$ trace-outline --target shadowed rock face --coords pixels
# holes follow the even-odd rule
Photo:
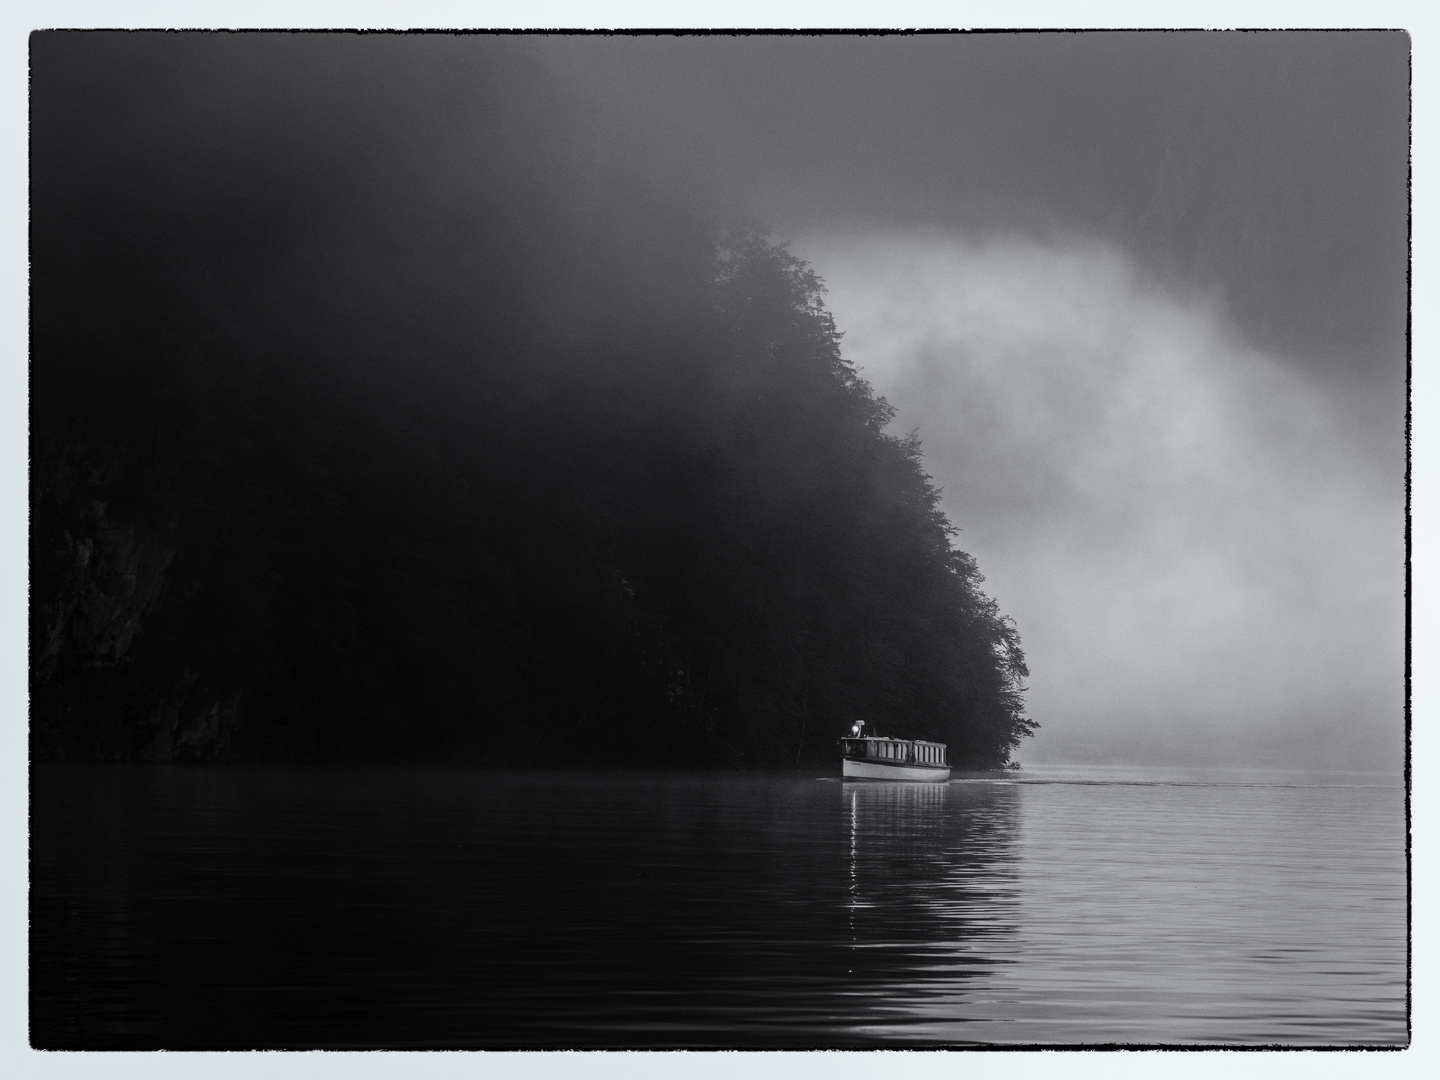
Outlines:
[[[241,714],[241,695],[216,696],[202,690],[197,674],[182,668],[168,673],[157,686],[152,670],[142,685],[133,672],[134,648],[165,601],[176,551],[173,522],[123,521],[95,493],[104,487],[104,472],[88,463],[82,448],[51,457],[48,469],[37,470],[35,531],[32,537],[32,697],[36,705],[32,729],[32,755],[37,759],[171,760],[214,757],[225,750]]]
[[[167,570],[175,549],[147,531],[109,519],[103,502],[93,501],[85,508],[94,534],[75,537],[64,529],[61,559],[69,565],[70,572],[51,608],[45,650],[39,661],[42,679],[64,662],[63,653],[84,657],[84,666],[121,662],[142,628],[142,619],[160,598]]]

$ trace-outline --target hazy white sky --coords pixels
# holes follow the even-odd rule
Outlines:
[[[1399,764],[1403,729],[1403,487],[1387,455],[1372,455],[1347,415],[1344,390],[1307,381],[1301,367],[1283,364],[1248,345],[1207,296],[1179,296],[1157,287],[1121,252],[1097,243],[1049,244],[1018,238],[977,243],[926,233],[818,232],[795,245],[825,276],[847,355],[899,410],[897,429],[919,428],[927,461],[964,548],[977,557],[991,593],[1018,623],[1033,674],[1029,702],[1043,729],[1021,752],[1022,760],[1176,761],[1389,767]]]

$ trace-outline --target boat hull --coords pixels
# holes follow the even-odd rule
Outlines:
[[[845,759],[842,762],[842,777],[848,780],[878,780],[941,783],[948,781],[951,771],[949,766],[906,762]]]

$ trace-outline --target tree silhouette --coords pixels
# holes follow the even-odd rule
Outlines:
[[[1021,701],[1026,670],[1015,628],[983,593],[975,560],[957,550],[916,439],[887,433],[895,414],[846,360],[816,272],[753,228],[716,237],[707,218],[597,162],[536,63],[504,42],[407,40],[381,65],[369,39],[49,37],[35,46],[32,142],[31,653],[32,748],[36,759],[185,759],[761,766],[824,765],[851,724],[949,742],[954,763],[998,767],[1031,729]],[[176,105],[202,71],[208,90]]]

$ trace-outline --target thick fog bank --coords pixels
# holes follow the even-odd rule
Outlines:
[[[1353,413],[1375,405],[1309,379],[1246,343],[1212,297],[1178,295],[1157,287],[1125,255],[1096,243],[1048,244],[1022,239],[975,242],[926,234],[862,233],[811,234],[798,246],[825,277],[847,355],[898,410],[897,427],[919,430],[926,461],[963,546],[977,556],[991,592],[1018,624],[1033,671],[1028,705],[1042,728],[1025,750],[1026,760],[1399,767],[1403,734],[1404,578],[1403,483],[1395,447],[1376,448]],[[1403,430],[1403,400],[1387,401],[1395,443]]]

